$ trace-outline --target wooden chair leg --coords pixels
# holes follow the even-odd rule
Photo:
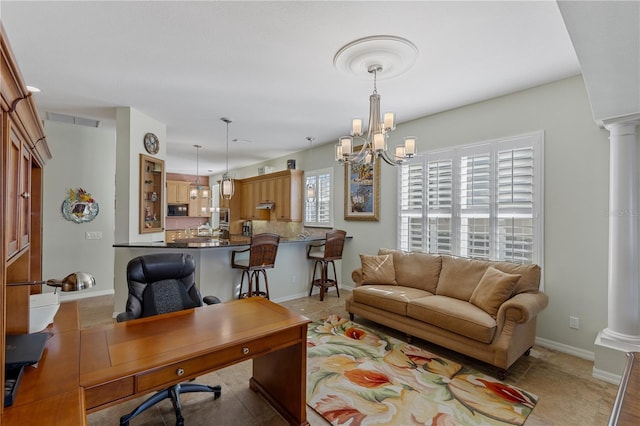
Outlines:
[[[269,290],[267,274],[265,269],[261,269],[260,272],[262,272],[263,276],[264,276],[265,288],[265,293],[266,299],[270,300]]]
[[[321,284],[320,287],[320,301],[323,301],[327,286],[326,287],[327,281],[327,262],[322,260]]]
[[[319,260],[315,260],[314,263],[313,273],[311,283],[309,294],[309,296],[311,296],[314,288],[317,285],[316,276],[317,267],[320,261]]]
[[[331,265],[333,269],[333,284],[335,287],[338,298],[340,297],[339,292],[337,275],[334,261],[330,261]]]
[[[251,277],[249,271],[243,269],[241,277],[240,287],[239,291],[238,298],[241,299],[243,298],[243,294],[245,294],[245,297],[250,297],[251,291]],[[243,290],[245,277],[246,275],[247,281],[247,293],[243,293]]]

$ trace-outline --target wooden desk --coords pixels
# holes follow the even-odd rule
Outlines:
[[[609,426],[622,425],[640,425],[640,352],[631,352],[627,354],[627,363],[621,381],[609,422]]]
[[[84,389],[87,412],[93,412],[135,397],[179,383],[247,359],[253,359],[253,374],[249,384],[252,389],[260,393],[291,425],[308,425],[306,417],[306,331],[309,320],[263,298],[250,298],[100,327],[81,330],[80,384]]]
[[[82,390],[79,385],[79,346],[80,340],[78,307],[77,302],[62,303],[54,319],[54,324],[44,331],[54,334],[47,341],[43,355],[37,367],[26,367],[13,405],[4,409],[1,424],[6,425],[27,425],[33,423],[64,426],[69,425],[86,425],[86,416],[84,410],[84,401],[82,397]]]

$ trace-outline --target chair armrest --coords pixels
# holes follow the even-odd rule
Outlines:
[[[135,318],[132,313],[127,312],[123,312],[118,314],[117,313],[116,321],[119,322],[123,322],[135,319]]]
[[[501,320],[508,319],[518,323],[525,323],[532,319],[548,305],[548,296],[542,292],[535,293],[521,293],[514,296],[502,304],[498,312],[497,317]]]
[[[203,298],[203,302],[207,305],[209,305],[221,303],[220,299],[218,297],[214,296],[206,296],[204,297]]]
[[[361,286],[363,281],[362,268],[356,268],[352,273],[352,280],[354,281],[355,285],[355,287]]]
[[[236,254],[241,253],[247,252],[251,249],[249,248],[242,250],[235,250],[230,253],[232,253],[231,262],[232,266],[236,266],[235,262],[235,258]]]
[[[322,242],[318,244],[313,243],[307,246],[307,256],[308,260],[309,258],[314,259],[318,257],[314,256],[311,256],[310,254],[313,249],[316,249],[325,246],[325,242]]]

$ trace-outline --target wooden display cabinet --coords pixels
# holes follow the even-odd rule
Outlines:
[[[160,232],[164,231],[164,208],[165,204],[164,193],[164,182],[165,178],[164,161],[140,153],[140,222],[140,227],[139,232],[142,234],[147,233]]]

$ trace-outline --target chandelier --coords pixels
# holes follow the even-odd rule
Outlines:
[[[415,156],[415,137],[405,137],[403,145],[396,146],[394,152],[389,152],[387,146],[389,135],[395,128],[395,113],[387,111],[381,119],[380,108],[380,96],[377,91],[377,74],[383,70],[382,66],[376,64],[368,67],[368,72],[373,74],[374,80],[373,92],[370,96],[369,122],[366,137],[363,137],[362,122],[360,118],[353,119],[351,136],[342,136],[336,146],[336,160],[341,163],[363,163],[372,164],[378,158],[393,166],[399,165]],[[363,145],[358,151],[354,153],[354,139]]]
[[[231,199],[234,194],[234,181],[229,175],[228,165],[229,151],[229,124],[233,121],[227,117],[223,117],[219,119],[226,123],[226,169],[219,186],[220,190],[220,197],[227,200]]]

